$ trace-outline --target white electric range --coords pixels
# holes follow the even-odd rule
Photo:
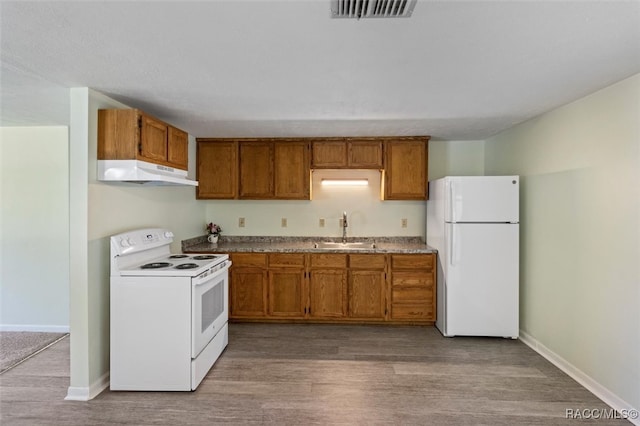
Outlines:
[[[170,249],[174,234],[166,229],[148,228],[111,236],[110,323],[110,390],[188,391],[195,390],[228,344],[228,272],[231,262],[227,254],[203,255],[171,254]]]

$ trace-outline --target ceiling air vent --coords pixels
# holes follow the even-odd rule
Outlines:
[[[364,18],[383,18],[406,17],[410,17],[414,9],[417,0],[331,0],[331,10],[333,18],[353,18],[357,19]]]

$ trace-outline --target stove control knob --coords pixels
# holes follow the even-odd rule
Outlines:
[[[127,242],[129,246],[133,246],[136,245],[135,241],[130,238],[129,239],[128,237]]]
[[[123,238],[120,242],[121,247],[128,247],[130,245],[128,240],[124,239]]]
[[[172,232],[168,231],[167,230],[164,234],[164,237],[167,238],[171,238],[175,235]]]

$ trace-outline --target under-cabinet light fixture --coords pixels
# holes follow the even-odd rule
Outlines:
[[[368,179],[364,178],[355,178],[351,179],[347,178],[341,179],[326,179],[324,177],[321,181],[321,186],[368,186]]]

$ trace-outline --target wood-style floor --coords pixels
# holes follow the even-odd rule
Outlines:
[[[443,338],[434,327],[403,327],[348,325],[230,324],[230,345],[195,392],[104,392],[90,402],[64,401],[69,381],[69,338],[65,339],[22,364],[0,376],[0,425],[111,425],[116,424],[157,425],[271,424],[280,425],[556,425],[577,425],[581,420],[565,419],[567,409],[609,409],[604,403],[521,342],[496,338]],[[600,420],[588,424],[630,424],[622,420]]]

